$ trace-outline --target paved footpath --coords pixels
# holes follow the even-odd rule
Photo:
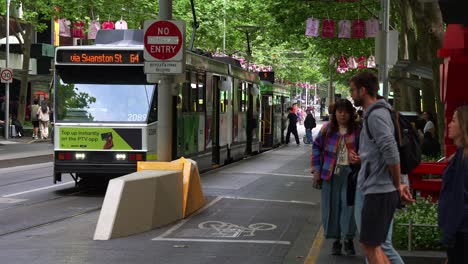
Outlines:
[[[52,162],[53,146],[50,140],[34,140],[29,137],[24,137],[20,138],[12,138],[8,140],[4,140],[4,138],[0,138],[0,168],[12,167],[16,166],[25,165],[48,162]]]
[[[320,216],[316,215],[309,219],[310,222],[304,226],[296,240],[283,260],[283,263],[303,263],[310,264],[317,263],[324,264],[341,263],[345,264],[364,263],[364,258],[356,238],[355,243],[357,252],[357,256],[350,257],[346,256],[333,256],[330,254],[332,241],[324,239],[322,230],[318,224]],[[53,146],[50,141],[32,140],[31,138],[11,139],[7,141],[0,138],[0,168],[12,167],[30,164],[52,162]],[[305,146],[297,147],[292,145],[274,152],[281,153],[295,162],[286,166],[281,167],[284,171],[279,170],[274,172],[280,175],[291,173],[291,170],[296,170],[306,164],[311,152],[311,147]],[[413,252],[399,251],[407,264],[443,264],[442,258],[443,254],[439,252]],[[213,195],[223,190],[216,187],[218,183],[218,177],[211,177],[209,176],[216,173],[210,172],[203,176],[204,183],[213,178],[213,187],[205,186]],[[315,201],[319,197],[319,193],[315,190],[311,189],[309,194],[303,194]],[[303,126],[299,126],[298,129],[301,139],[304,132]],[[222,174],[228,174],[231,169],[228,167],[222,170]],[[255,193],[258,189],[251,189],[248,193]],[[314,135],[316,135],[320,126],[314,129]],[[258,170],[258,165],[253,164],[248,166],[255,166]],[[271,195],[275,188],[271,186]],[[264,193],[261,195],[268,195],[268,193]],[[294,159],[292,156],[298,156]],[[262,159],[260,156],[256,159]],[[232,248],[235,251],[240,250]]]

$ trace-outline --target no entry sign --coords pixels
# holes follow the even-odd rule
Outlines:
[[[184,21],[176,20],[147,20],[144,24],[144,59],[147,61],[182,61],[184,56],[183,57],[184,47],[185,25]]]

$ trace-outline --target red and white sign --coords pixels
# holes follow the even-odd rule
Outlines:
[[[12,83],[13,78],[13,74],[12,69],[7,68],[3,68],[0,73],[0,74],[1,83]]]
[[[182,61],[184,57],[185,27],[185,22],[181,20],[146,20],[144,24],[144,59],[147,61]]]

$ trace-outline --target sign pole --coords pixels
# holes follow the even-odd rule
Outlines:
[[[158,161],[172,161],[172,141],[173,143],[172,134],[172,118],[173,114],[172,103],[172,85],[174,81],[174,77],[164,73],[158,85],[158,115],[157,138],[157,149]],[[159,20],[172,20],[172,0],[159,0]]]
[[[390,0],[381,0],[382,20],[382,33],[383,33],[381,41],[381,62],[379,66],[380,77],[380,81],[382,84],[383,93],[382,96],[386,99],[388,99],[389,93],[389,86],[388,82],[389,72],[388,62],[389,54],[388,55],[389,47],[389,27],[390,5]]]
[[[5,140],[9,140],[9,127],[10,129],[9,122],[10,124],[9,115],[9,103],[10,99],[9,88],[9,82],[5,83],[5,120],[5,128],[4,130]],[[10,12],[10,0],[6,0],[7,9],[6,12],[6,53],[5,68],[9,68],[9,42]]]

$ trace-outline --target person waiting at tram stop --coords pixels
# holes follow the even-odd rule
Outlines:
[[[436,135],[435,130],[434,119],[432,113],[428,111],[424,111],[422,114],[422,118],[426,121],[423,130],[423,134],[427,133],[425,132],[430,132],[434,138]]]
[[[47,139],[48,137],[49,132],[48,129],[50,117],[50,109],[48,106],[46,101],[42,101],[41,104],[41,105],[37,112],[39,124],[40,131],[41,135],[41,139]]]
[[[348,158],[349,153],[356,150],[358,146],[360,127],[359,123],[355,122],[354,114],[355,110],[350,101],[345,99],[340,99],[333,106],[330,113],[331,120],[323,125],[314,142],[311,160],[311,171],[314,176],[314,187],[320,189],[321,187],[321,217],[325,238],[334,239],[331,255],[342,255],[342,239],[344,243],[344,251],[346,255],[355,255],[355,251],[353,242],[356,232],[356,225],[354,215],[354,206],[349,206],[348,195],[348,180],[353,170]]]
[[[33,100],[33,104],[31,106],[31,112],[30,116],[33,127],[33,131],[32,136],[33,139],[37,139],[38,138],[39,128],[38,111],[40,107],[38,98],[36,98]]]
[[[442,232],[442,243],[447,246],[447,264],[455,264],[468,263],[468,201],[467,197],[468,191],[468,106],[461,106],[455,111],[452,119],[448,126],[448,137],[452,139],[457,148],[456,152],[449,158],[449,163],[443,173],[442,178],[442,187],[439,198],[438,213],[438,225]]]
[[[297,125],[298,117],[295,112],[294,114],[293,108],[290,107],[286,109],[289,111],[287,118],[289,121],[288,127],[286,135],[285,143],[288,144],[289,144],[290,137],[291,133],[294,135],[297,145],[300,145],[298,133],[297,129]]]
[[[316,121],[310,109],[309,109],[305,111],[307,114],[304,122],[304,126],[306,131],[306,144],[312,144],[313,142],[312,133],[312,129],[316,127]]]
[[[16,137],[21,138],[24,134],[24,130],[22,125],[18,119],[17,119],[15,115],[11,115],[11,124],[15,127]]]

